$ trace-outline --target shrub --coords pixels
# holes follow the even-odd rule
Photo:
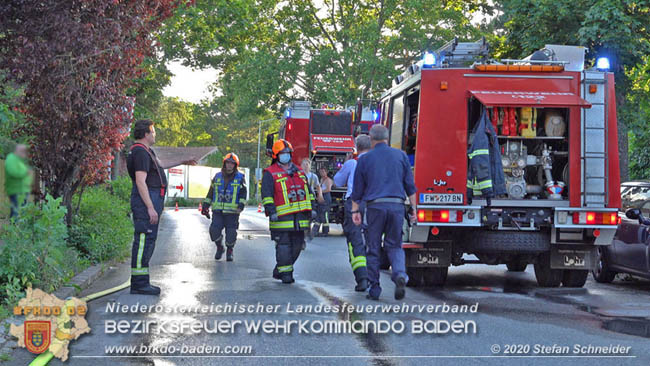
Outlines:
[[[14,304],[23,294],[24,288],[30,286],[37,287],[48,292],[52,292],[61,284],[69,280],[81,266],[75,251],[67,246],[67,230],[65,222],[66,208],[61,206],[61,198],[55,199],[48,195],[42,203],[30,203],[20,208],[18,217],[5,226],[5,231],[1,234],[4,245],[1,250],[0,259],[0,287],[5,303]]]
[[[112,190],[113,195],[130,204],[130,200],[132,187],[132,182],[129,176],[121,176],[114,180],[110,181],[110,185]]]
[[[108,190],[101,186],[94,186],[86,189],[81,199],[78,215],[76,216],[70,229],[71,242],[77,249],[81,253],[93,263],[101,262],[113,259],[123,259],[128,255],[133,232],[131,220],[129,202],[121,199],[115,199],[116,195],[111,194]]]

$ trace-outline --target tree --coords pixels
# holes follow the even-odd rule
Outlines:
[[[194,67],[212,66],[222,72],[217,85],[224,96],[221,104],[230,104],[238,115],[258,115],[267,110],[278,110],[280,104],[292,99],[303,98],[319,103],[351,104],[361,96],[376,96],[390,85],[392,78],[421,57],[423,50],[434,48],[457,36],[461,38],[478,38],[480,32],[469,22],[469,16],[481,9],[487,1],[479,0],[464,1],[458,0],[435,1],[425,0],[325,0],[321,1],[303,0],[284,1],[274,0],[198,0],[196,6],[179,11],[166,25],[160,37],[168,57],[183,59],[185,63]]]
[[[171,16],[176,6],[186,4],[187,0],[135,0],[131,1],[81,0],[60,1],[56,0],[31,1],[5,0],[0,5],[0,51],[4,55],[0,60],[0,68],[10,70],[12,79],[24,87],[23,104],[27,113],[27,120],[20,132],[32,137],[31,153],[34,164],[40,171],[47,190],[55,197],[61,197],[68,208],[68,224],[72,218],[71,200],[74,193],[82,184],[105,176],[106,168],[113,152],[119,148],[128,131],[132,102],[125,95],[125,91],[144,70],[140,67],[145,57],[153,55],[155,45],[151,36],[163,20]]]
[[[628,179],[628,151],[627,136],[628,128],[632,123],[630,117],[636,113],[638,106],[627,102],[632,87],[629,75],[630,71],[644,64],[644,57],[650,54],[650,1],[615,0],[500,0],[497,3],[501,15],[495,19],[496,27],[503,36],[503,47],[500,51],[503,56],[521,57],[541,48],[547,43],[554,44],[583,45],[588,49],[587,59],[593,61],[598,54],[608,56],[612,64],[612,70],[615,74],[619,132],[619,152],[621,160],[621,178]]]
[[[182,147],[187,146],[208,146],[214,142],[212,136],[209,132],[212,128],[210,125],[211,120],[206,111],[204,106],[183,101],[177,98],[164,97],[161,101],[155,114],[154,121],[156,122],[157,134],[157,145]]]

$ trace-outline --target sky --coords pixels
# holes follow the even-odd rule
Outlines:
[[[206,69],[192,70],[191,68],[183,66],[181,62],[175,61],[167,63],[167,66],[174,75],[171,80],[171,84],[163,89],[163,95],[170,97],[177,97],[181,100],[194,103],[198,103],[203,99],[211,99],[211,94],[207,88],[216,80],[217,72],[215,69]]]

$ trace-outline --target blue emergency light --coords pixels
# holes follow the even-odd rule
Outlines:
[[[285,114],[285,118],[290,118],[291,116],[291,111],[290,109],[286,109]]]
[[[378,112],[375,110],[374,109],[372,113],[373,121],[377,121],[377,120],[379,116]]]
[[[436,55],[433,53],[429,52],[425,52],[423,58],[423,68],[430,68],[434,66],[436,62]]]
[[[597,59],[596,64],[596,68],[599,70],[606,71],[610,69],[610,62],[608,58],[604,57],[601,57]]]

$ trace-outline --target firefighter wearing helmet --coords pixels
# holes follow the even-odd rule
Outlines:
[[[309,229],[311,214],[311,199],[312,195],[309,188],[308,181],[303,171],[291,161],[293,149],[290,143],[283,138],[274,143],[270,152],[273,159],[272,164],[264,170],[261,190],[265,213],[269,218],[269,224],[272,240],[276,241],[276,266],[273,271],[273,277],[282,281],[282,283],[289,284],[294,282],[293,273],[293,266],[301,252],[305,230]]]
[[[212,180],[209,191],[202,205],[202,214],[210,219],[210,210],[212,210],[212,221],[209,230],[211,240],[215,242],[217,249],[215,256],[215,260],[220,260],[224,252],[223,239],[223,232],[225,227],[226,261],[233,261],[233,251],[237,237],[237,230],[239,226],[239,215],[244,208],[244,202],[247,194],[244,174],[238,171],[239,159],[237,155],[231,152],[224,156],[222,170],[216,174]]]

